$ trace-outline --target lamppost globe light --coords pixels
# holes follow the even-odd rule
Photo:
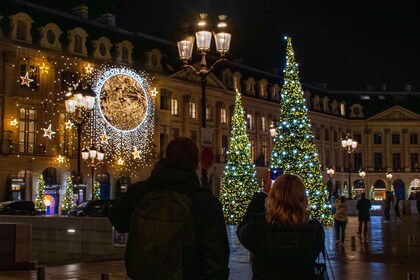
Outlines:
[[[364,177],[365,179],[366,173],[365,171],[364,171],[360,171],[359,174],[359,175],[363,181]]]
[[[83,160],[87,160],[89,157],[89,151],[85,146],[84,148],[81,152],[82,158]]]
[[[386,172],[386,178],[389,180],[391,180],[393,176],[392,174],[388,172],[387,174]]]
[[[327,170],[326,171],[330,178],[332,178],[334,176],[335,172],[336,171],[332,168],[327,168]]]

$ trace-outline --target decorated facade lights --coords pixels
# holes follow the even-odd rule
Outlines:
[[[72,93],[72,87],[69,87],[68,93],[66,94],[67,98],[65,101],[66,112],[67,112],[70,119],[77,128],[77,140],[78,144],[77,149],[77,176],[79,176],[79,184],[82,177],[81,174],[81,139],[82,127],[88,117],[92,116],[94,107],[96,94],[91,88],[90,85],[83,87],[80,83]]]
[[[392,174],[389,172],[387,172],[386,175],[386,177],[388,181],[388,190],[392,192],[394,192],[394,189],[392,184],[391,183],[392,177],[393,179],[393,174]]]
[[[346,138],[341,140],[342,147],[345,153],[346,152],[348,155],[348,180],[348,198],[351,199],[352,199],[352,192],[351,173],[351,164],[350,160],[351,154],[352,153],[354,152],[356,148],[358,143],[351,138],[350,134],[347,134]]]
[[[200,20],[197,25],[198,28],[194,36],[188,36],[184,39],[177,42],[180,59],[184,62],[182,67],[186,70],[188,69],[201,78],[202,99],[201,102],[201,116],[202,128],[201,137],[203,141],[203,135],[209,135],[205,132],[206,128],[206,79],[209,74],[214,71],[216,65],[226,61],[225,55],[228,53],[230,48],[231,34],[226,31],[227,25],[225,21],[227,17],[226,15],[220,15],[219,18],[220,21],[217,26],[218,31],[213,33],[207,28],[209,28],[207,21],[207,14],[203,13],[200,16]],[[214,36],[216,47],[216,51],[220,54],[220,59],[217,60],[209,67],[206,60],[206,54],[210,49],[212,38],[212,33]],[[195,41],[196,39],[197,49],[201,55],[201,62],[198,69],[188,64],[188,61],[191,60]],[[206,169],[202,168],[202,185],[207,186],[208,182]]]

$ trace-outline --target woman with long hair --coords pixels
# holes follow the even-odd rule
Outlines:
[[[322,225],[316,221],[309,220],[308,205],[305,186],[298,176],[290,174],[284,174],[277,178],[265,201],[265,212],[259,213],[249,213],[255,209],[260,209],[251,203],[243,220],[238,226],[237,235],[243,246],[253,253],[253,280],[265,279],[314,279],[314,264],[319,254],[324,247],[324,231]]]

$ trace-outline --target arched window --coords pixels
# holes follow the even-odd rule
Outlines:
[[[128,63],[129,53],[127,48],[126,47],[122,47],[122,62],[124,63]]]
[[[78,53],[82,53],[83,51],[82,43],[82,39],[80,35],[79,34],[75,34],[74,39],[74,52]]]
[[[18,40],[26,41],[27,39],[27,27],[26,23],[22,20],[17,20],[17,31],[16,36]]]

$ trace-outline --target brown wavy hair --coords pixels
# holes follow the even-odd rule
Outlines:
[[[298,176],[290,174],[285,174],[278,177],[274,183],[273,186],[268,195],[265,202],[266,212],[266,221],[271,224],[278,224],[295,225],[307,223],[309,215],[307,209],[308,201],[306,195],[306,190],[303,181]]]

